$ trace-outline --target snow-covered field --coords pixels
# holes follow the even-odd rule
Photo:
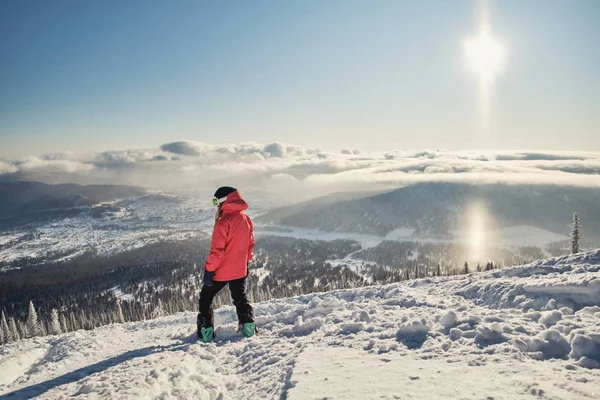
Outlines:
[[[87,252],[93,252],[99,255],[109,255],[138,248],[162,241],[177,241],[212,233],[215,209],[209,196],[192,192],[176,195],[159,192],[138,197],[101,204],[94,207],[80,207],[73,216],[46,221],[32,222],[4,231],[0,230],[0,262],[13,262],[25,258],[31,258],[52,261],[69,259]],[[253,206],[250,213],[253,217],[265,212],[266,207],[272,207],[272,201],[266,199]],[[104,207],[106,211],[98,211]]]
[[[137,248],[165,240],[182,240],[197,236],[202,232],[210,234],[213,222],[214,210],[207,199],[175,196],[163,194],[155,194],[103,204],[119,210],[99,215],[94,215],[94,209],[86,208],[76,216],[52,221],[30,224],[10,231],[0,232],[0,261],[11,262],[26,257],[55,259],[57,255],[63,259],[74,257],[88,251],[101,255],[107,255]]]
[[[162,399],[386,399],[600,399],[600,254],[599,250],[574,257],[563,257],[498,271],[457,277],[425,279],[384,286],[315,294],[257,304],[255,311],[260,332],[255,338],[243,339],[235,330],[235,314],[232,307],[223,307],[216,312],[218,342],[209,344],[198,343],[195,338],[195,313],[189,312],[143,322],[110,325],[91,331],[79,331],[59,336],[29,339],[0,347],[0,399],[37,397],[51,399],[69,398]]]

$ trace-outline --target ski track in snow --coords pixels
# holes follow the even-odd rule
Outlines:
[[[37,397],[43,399],[89,398],[140,399],[371,399],[600,399],[600,255],[599,251],[541,261],[529,265],[465,276],[423,279],[390,285],[314,294],[255,304],[255,314],[260,331],[257,337],[246,339],[236,332],[236,319],[233,307],[223,307],[216,311],[217,342],[208,344],[198,343],[195,337],[195,313],[189,312],[142,322],[109,325],[90,331],[79,331],[57,336],[28,339],[0,347],[0,399],[20,399]]]

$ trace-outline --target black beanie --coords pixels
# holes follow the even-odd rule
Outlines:
[[[226,186],[218,188],[214,195],[215,198],[219,199],[223,198],[236,191],[237,191],[237,189],[233,187]]]

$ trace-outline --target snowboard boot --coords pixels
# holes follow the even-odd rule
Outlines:
[[[197,321],[197,335],[199,339],[206,343],[213,341],[215,336],[214,333],[214,328],[212,325],[211,321],[205,321],[201,314],[198,314]]]
[[[257,332],[258,334],[258,330],[255,323],[253,322],[249,322],[247,323],[240,323],[238,327],[238,331],[242,331],[243,335],[248,338],[254,336]]]

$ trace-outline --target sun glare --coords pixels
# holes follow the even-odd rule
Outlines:
[[[464,213],[465,218],[463,223],[464,235],[466,247],[465,259],[471,262],[479,262],[484,261],[488,258],[490,245],[495,239],[493,231],[495,225],[492,217],[485,202],[478,200],[474,200],[465,208]]]
[[[470,69],[477,74],[484,89],[489,88],[493,80],[501,71],[504,65],[505,55],[504,49],[501,43],[496,39],[487,30],[481,32],[478,36],[465,40],[464,47],[465,45],[466,58]]]
[[[506,61],[506,51],[504,46],[501,41],[494,37],[491,29],[489,15],[489,3],[485,2],[481,2],[481,11],[479,21],[479,32],[472,36],[463,40],[465,60],[468,69],[478,78],[479,84],[481,114],[483,126],[483,133],[489,131],[491,118],[492,86],[497,76],[503,71]]]

